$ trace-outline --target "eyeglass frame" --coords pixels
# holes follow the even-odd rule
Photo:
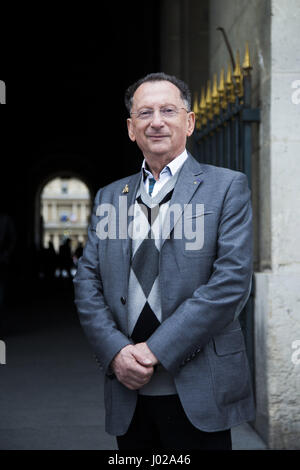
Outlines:
[[[182,109],[189,113],[189,111],[184,107],[179,107],[172,105],[166,105],[159,108],[159,110],[160,116],[165,119],[168,119],[174,117],[178,115],[180,110]],[[154,109],[148,108],[152,115],[145,117],[144,118],[139,115],[142,111],[143,109],[140,111],[134,112],[130,112],[130,116],[133,115],[137,115],[137,119],[144,121],[150,120],[153,119],[153,118],[155,111]],[[164,108],[170,107],[170,106],[174,106],[174,108],[176,108],[171,110],[175,113],[175,115],[169,116],[165,116],[161,114],[161,110]],[[147,108],[143,108],[146,110]]]

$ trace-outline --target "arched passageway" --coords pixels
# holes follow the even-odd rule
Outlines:
[[[71,249],[74,251],[79,243],[85,244],[86,238],[87,227],[90,216],[91,205],[90,192],[87,186],[80,179],[72,177],[57,176],[44,185],[40,195],[40,207],[39,214],[42,219],[42,233],[40,233],[40,243],[45,249],[51,243],[57,252],[59,247],[66,239],[70,239],[71,245]]]
[[[92,203],[91,196],[91,192],[87,185],[79,178],[74,176],[71,171],[68,173],[53,175],[47,178],[47,182],[39,187],[36,195],[35,214],[35,247],[39,256],[39,262],[37,268],[39,277],[73,277],[76,271],[78,260],[82,254],[83,248],[87,239],[87,229],[90,218]]]

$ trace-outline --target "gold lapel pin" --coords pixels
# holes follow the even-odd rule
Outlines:
[[[126,184],[122,191],[122,193],[128,193],[129,191],[129,189],[128,184]]]

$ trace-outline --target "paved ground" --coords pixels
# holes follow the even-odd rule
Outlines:
[[[33,450],[45,449],[88,450],[107,450],[116,449],[115,439],[104,432],[103,386],[102,376],[95,363],[92,352],[81,330],[73,304],[70,289],[65,290],[63,285],[55,285],[51,297],[38,286],[36,299],[27,306],[11,309],[10,318],[6,320],[8,334],[5,338],[6,346],[6,365],[0,365],[0,450],[20,449]],[[249,425],[243,425],[233,429],[233,449],[245,450],[266,449],[264,443]]]

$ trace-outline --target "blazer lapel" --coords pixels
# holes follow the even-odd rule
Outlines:
[[[196,190],[197,191],[203,180],[203,171],[200,164],[189,154],[180,171],[169,206],[162,232],[162,245],[169,236],[175,225],[184,212],[185,206],[190,202]],[[170,214],[171,206],[176,205],[179,209],[173,212],[174,216],[170,218]]]
[[[166,216],[166,221],[163,227],[162,234],[162,245],[170,234],[178,220],[181,217],[186,205],[190,202],[195,192],[201,184],[203,180],[203,171],[200,164],[189,153],[188,157],[180,171],[176,185],[169,205],[178,204],[179,210],[175,212],[175,216],[171,218],[171,223],[168,224],[170,207]],[[128,283],[130,267],[131,243],[131,238],[128,232],[129,223],[134,219],[128,217],[128,208],[134,205],[136,196],[141,179],[141,173],[138,173],[128,178],[128,183],[125,182],[123,187],[119,196],[122,196],[126,198],[126,205],[123,200],[121,210],[124,211],[124,222],[126,216],[127,230],[122,242],[123,255],[126,276],[126,280]]]

